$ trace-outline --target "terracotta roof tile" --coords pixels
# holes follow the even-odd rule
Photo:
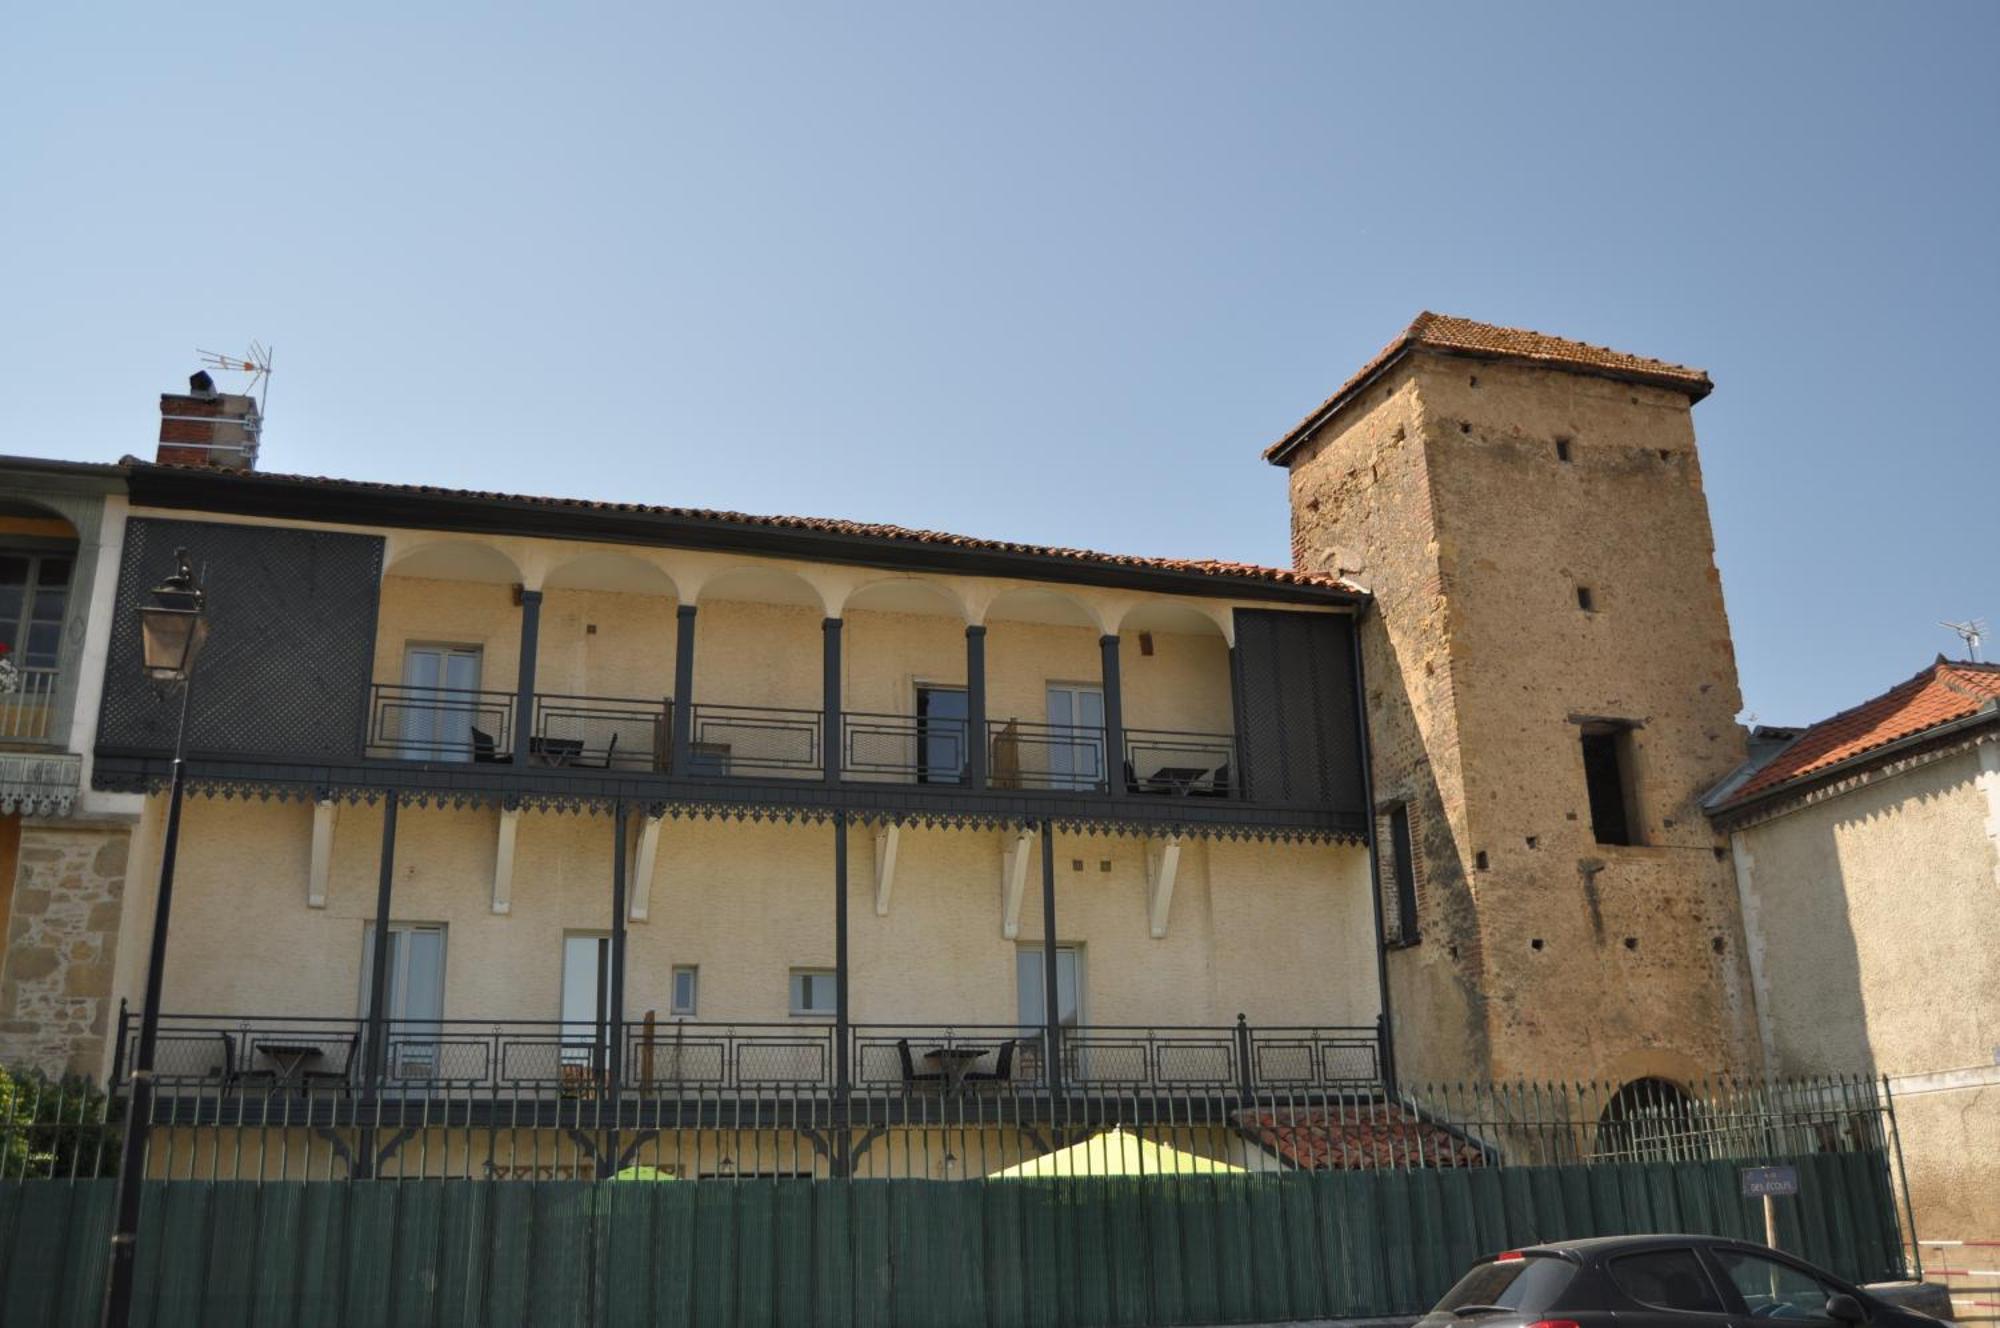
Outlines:
[[[792,515],[761,515],[709,509],[527,495],[416,484],[403,484],[257,471],[242,478],[336,488],[353,492],[403,495],[453,500],[502,502],[589,512],[642,514],[728,525],[831,533],[893,543],[950,546],[974,551],[1042,556],[1078,563],[1194,574],[1224,580],[1242,580],[1342,590],[1361,596],[1368,592],[1354,583],[1332,575],[1218,559],[1162,558],[997,540],[889,524]],[[159,464],[127,456],[122,463],[134,470],[186,472],[212,476],[227,474],[203,465]]]
[[[1277,1155],[1286,1165],[1306,1170],[1353,1170],[1480,1167],[1487,1164],[1486,1152],[1455,1132],[1420,1117],[1402,1106],[1377,1100],[1338,1108],[1293,1108],[1249,1109],[1237,1112],[1237,1125],[1249,1139]]]
[[[1692,403],[1708,395],[1714,385],[1705,371],[1524,329],[1510,328],[1424,311],[1402,333],[1266,451],[1262,455],[1276,465],[1324,419],[1367,385],[1378,373],[1413,347],[1570,368],[1687,392]]]
[[[1957,662],[1939,658],[1933,665],[1881,695],[1804,729],[1720,805],[1724,808],[1735,806],[1793,781],[1802,780],[1849,759],[1991,707],[2000,712],[2000,665]]]

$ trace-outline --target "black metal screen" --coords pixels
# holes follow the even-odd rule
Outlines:
[[[303,759],[359,756],[371,676],[383,551],[380,537],[300,529],[134,518],[128,524],[113,619],[98,744],[103,751],[169,751],[180,701],[177,689],[162,691],[143,675],[137,610],[149,590],[174,570],[174,549],[185,546],[204,579],[209,630],[190,698],[187,743],[189,752]]]
[[[1237,730],[1249,797],[1261,801],[1313,806],[1365,815],[1354,689],[1352,620],[1342,616],[1269,610],[1236,609]]]

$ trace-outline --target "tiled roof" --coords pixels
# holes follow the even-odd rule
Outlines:
[[[1371,1101],[1338,1108],[1304,1107],[1244,1110],[1237,1113],[1237,1125],[1249,1139],[1277,1155],[1286,1166],[1307,1170],[1353,1170],[1478,1167],[1487,1164],[1486,1152],[1461,1136],[1394,1103]]]
[[[1564,367],[1686,392],[1693,403],[1708,395],[1714,385],[1705,371],[1524,329],[1509,328],[1427,311],[1420,313],[1404,331],[1262,455],[1277,464],[1322,421],[1368,384],[1377,374],[1412,348],[1425,348],[1463,354]]]
[[[1988,706],[2000,715],[2000,665],[1948,661],[1941,656],[1933,665],[1881,695],[1807,728],[1729,795],[1718,810],[1735,806],[1793,781],[1802,780],[1849,759],[1971,715]]]
[[[1225,560],[1151,557],[989,539],[946,532],[832,518],[785,515],[761,515],[709,509],[527,495],[416,484],[401,484],[260,471],[249,473],[223,472],[201,465],[164,465],[126,456],[123,464],[135,471],[181,472],[203,476],[304,485],[353,492],[431,498],[446,501],[494,502],[592,513],[649,515],[733,526],[828,533],[890,543],[947,546],[980,552],[1037,556],[1084,564],[1191,574],[1224,581],[1239,580],[1340,590],[1362,596],[1367,593],[1361,586],[1333,575]]]

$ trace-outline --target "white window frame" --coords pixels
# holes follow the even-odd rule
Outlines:
[[[697,1017],[699,1003],[699,965],[695,964],[673,965],[670,971],[670,982],[669,1001],[671,1017]],[[689,979],[689,998],[684,1006],[680,999],[680,980],[684,973]]]
[[[836,969],[807,966],[795,966],[789,970],[787,1001],[790,1018],[836,1018],[838,1011],[838,978]],[[833,1004],[824,1009],[801,1008],[797,1001],[801,979],[815,979],[824,977],[831,985]],[[811,985],[809,981],[805,989],[810,993]]]
[[[1073,955],[1075,998],[1076,1011],[1073,1022],[1063,1024],[1067,1028],[1087,1027],[1085,947],[1080,943],[1058,941],[1054,947],[1060,964],[1060,956],[1066,952]],[[1017,1016],[1021,1014],[1020,957],[1031,953],[1043,956],[1042,964],[1047,965],[1047,948],[1041,941],[1017,943],[1015,965],[1017,993]],[[1041,983],[1037,988],[1038,998],[1046,1003],[1046,968],[1043,967]]]

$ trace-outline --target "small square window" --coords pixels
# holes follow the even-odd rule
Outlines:
[[[675,1016],[696,1016],[698,1007],[698,966],[682,965],[673,967],[670,1013]]]
[[[1584,727],[1581,739],[1586,789],[1595,841],[1602,845],[1638,845],[1644,843],[1639,830],[1636,755],[1631,728],[1625,725],[1595,724]]]
[[[790,976],[790,1014],[795,1017],[832,1017],[837,1011],[835,971],[827,969],[792,969]]]
[[[1576,597],[1578,606],[1583,612],[1595,612],[1594,594],[1591,588],[1587,586],[1579,585],[1576,588]]]

